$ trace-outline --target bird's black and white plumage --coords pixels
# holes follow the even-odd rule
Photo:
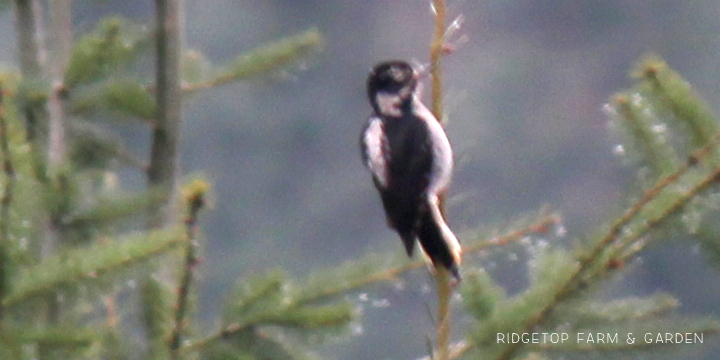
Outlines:
[[[439,197],[446,189],[450,182],[453,165],[452,151],[447,137],[441,125],[418,97],[418,75],[408,63],[401,61],[389,61],[377,65],[369,75],[367,82],[368,95],[373,111],[361,135],[361,150],[364,162],[372,174],[373,181],[380,194],[389,226],[397,231],[403,242],[408,255],[412,256],[416,239],[420,244],[422,249],[434,264],[444,266],[459,280],[460,247],[459,242],[444,220],[439,207]]]

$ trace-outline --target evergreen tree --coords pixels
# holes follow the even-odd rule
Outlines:
[[[300,359],[312,357],[308,346],[320,335],[346,330],[360,315],[346,295],[392,281],[425,265],[388,255],[369,255],[335,268],[321,269],[304,281],[288,277],[280,268],[253,276],[242,275],[229,294],[220,326],[208,333],[196,330],[194,302],[199,242],[198,230],[210,185],[199,177],[178,188],[177,148],[183,96],[293,65],[296,61],[319,49],[323,39],[315,28],[261,46],[222,65],[213,65],[197,52],[184,48],[178,0],[156,0],[156,33],[120,17],[107,18],[73,42],[69,0],[52,1],[45,9],[38,0],[15,0],[20,69],[0,74],[0,343],[0,359]],[[464,312],[474,320],[467,334],[449,334],[452,287],[443,271],[438,271],[438,333],[428,352],[439,359],[631,358],[668,352],[666,338],[645,340],[642,334],[692,334],[709,337],[720,329],[717,320],[677,315],[678,300],[667,292],[607,301],[598,295],[609,278],[621,276],[627,265],[650,244],[679,231],[691,233],[717,267],[720,262],[720,240],[717,229],[717,181],[720,177],[720,133],[715,116],[684,80],[658,57],[646,56],[635,66],[633,86],[613,96],[606,109],[623,141],[620,150],[638,172],[638,181],[622,212],[594,232],[579,237],[573,250],[544,240],[564,234],[560,215],[545,210],[518,221],[505,231],[464,241],[464,282],[459,286]],[[528,288],[510,296],[472,254],[479,252],[521,251],[527,259]],[[444,1],[435,0],[436,30],[431,48],[434,112],[442,120],[441,57],[449,51]],[[138,154],[127,148],[113,126],[120,123],[141,127],[153,135],[150,154]],[[124,190],[115,173],[123,166],[148,175],[147,189],[135,192]],[[158,59],[153,81],[139,71],[137,64],[147,54]],[[698,350],[674,343],[672,349],[686,357]],[[45,27],[53,35],[52,48],[42,42]]]

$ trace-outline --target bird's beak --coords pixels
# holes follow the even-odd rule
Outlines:
[[[430,74],[430,65],[428,64],[421,64],[415,69],[414,73],[414,77],[416,80],[421,79],[422,79],[429,76]]]

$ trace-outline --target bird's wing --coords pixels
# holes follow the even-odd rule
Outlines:
[[[387,150],[387,140],[384,133],[382,120],[376,116],[372,116],[368,121],[366,126],[363,131],[360,140],[362,157],[366,166],[370,171],[378,187],[387,189],[388,183]]]

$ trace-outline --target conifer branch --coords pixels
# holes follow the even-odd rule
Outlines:
[[[636,146],[643,154],[645,159],[653,171],[654,176],[664,176],[674,172],[677,167],[679,162],[673,149],[664,138],[664,136],[656,131],[652,115],[647,109],[647,102],[639,96],[634,96],[623,94],[617,94],[611,101],[617,111],[616,121],[620,122],[631,133],[631,137],[637,142]]]
[[[474,244],[470,244],[463,247],[462,254],[475,253],[491,247],[500,246],[505,246],[510,243],[515,242],[530,234],[537,233],[544,233],[548,232],[549,228],[554,225],[558,225],[562,223],[562,219],[560,215],[552,213],[548,213],[546,209],[542,209],[539,217],[534,221],[527,225],[512,231],[504,235],[495,237],[491,239],[480,241]]]
[[[400,275],[414,270],[423,268],[427,266],[427,262],[423,260],[419,260],[406,263],[406,264],[381,270],[349,281],[343,281],[340,286],[333,285],[316,292],[310,296],[302,298],[298,300],[301,304],[316,302],[381,282],[388,282],[396,280]],[[541,214],[540,217],[531,223],[523,227],[503,235],[494,237],[490,239],[478,241],[477,243],[462,248],[462,255],[465,255],[485,250],[492,247],[499,246],[505,246],[511,243],[515,242],[532,233],[545,233],[549,227],[560,222],[560,217],[555,214]]]
[[[380,282],[388,282],[396,280],[399,276],[407,272],[427,266],[427,262],[423,260],[406,263],[406,264],[379,271],[360,278],[345,282],[338,286],[330,286],[320,290],[310,296],[303,297],[298,301],[301,303],[310,303],[319,301],[330,298]]]
[[[642,297],[631,297],[615,300],[579,300],[561,310],[559,309],[557,314],[559,319],[569,318],[577,319],[576,326],[582,327],[582,324],[611,324],[629,320],[636,322],[643,320],[651,320],[660,315],[666,314],[680,306],[680,301],[676,298],[667,293],[659,291],[651,295]]]
[[[8,244],[10,236],[10,208],[13,198],[16,177],[9,145],[9,139],[10,135],[6,120],[4,109],[4,89],[0,86],[0,154],[2,157],[2,168],[4,180],[4,187],[2,190],[2,197],[0,200],[0,325],[4,316],[4,307],[1,302],[9,291],[10,259],[8,252]]]
[[[606,274],[604,268],[613,269],[614,267],[609,264],[601,264],[605,258],[599,255],[607,249],[612,249],[613,240],[619,236],[620,230],[624,224],[633,220],[636,214],[642,209],[643,205],[636,205],[640,203],[646,204],[658,194],[651,194],[647,200],[642,199],[631,207],[611,228],[610,232],[605,236],[591,252],[591,256],[581,258],[576,269],[558,289],[549,302],[543,305],[532,316],[528,318],[523,327],[516,332],[520,333],[529,332],[535,327],[543,323],[557,305],[582,290],[582,284],[588,283],[595,278]],[[645,245],[636,241],[648,232],[667,220],[667,218],[678,211],[700,192],[715,184],[720,177],[720,165],[680,196],[655,217],[646,219],[641,227],[636,230],[614,249],[611,258],[619,257],[624,260],[641,250]],[[523,344],[508,344],[496,359],[501,360],[511,359]],[[659,190],[668,185],[662,185],[666,182],[673,183],[678,179],[673,177],[674,174],[662,179],[658,184]],[[620,253],[626,249],[633,244],[637,245],[624,254]],[[695,153],[706,154],[708,150],[704,148]]]
[[[388,282],[396,280],[399,276],[410,271],[423,268],[427,266],[427,262],[423,260],[418,260],[394,267],[378,271],[351,281],[344,281],[341,285],[328,287],[316,292],[311,296],[302,298],[298,301],[301,303],[307,303],[316,302],[381,282]],[[494,237],[490,239],[478,241],[477,243],[462,248],[462,255],[469,254],[485,250],[492,247],[499,246],[504,246],[517,241],[530,234],[535,233],[545,233],[549,227],[560,222],[560,217],[555,214],[541,214],[540,217],[531,223],[523,227],[503,235]]]
[[[2,304],[6,307],[13,306],[66,285],[75,286],[85,281],[90,281],[113,270],[127,268],[133,265],[163,253],[186,241],[185,235],[176,228],[170,228],[152,231],[149,235],[145,234],[136,235],[124,240],[118,240],[109,244],[97,244],[88,248],[72,250],[66,253],[54,255],[24,272],[13,291],[2,300]]]
[[[148,277],[141,285],[140,292],[143,314],[144,327],[147,333],[148,349],[148,358],[153,359],[169,359],[171,355],[170,347],[168,345],[168,340],[172,331],[173,294],[161,279],[153,277]]]
[[[6,344],[15,342],[20,343],[36,343],[51,347],[55,346],[69,348],[85,348],[90,346],[98,341],[99,335],[103,333],[103,329],[90,327],[75,327],[67,325],[62,325],[45,327],[41,329],[24,327],[15,325],[11,325],[4,329],[3,336]]]
[[[189,296],[196,266],[198,262],[197,249],[197,225],[199,212],[203,207],[205,203],[205,197],[208,187],[207,183],[201,180],[195,180],[184,189],[183,193],[188,209],[188,214],[185,220],[185,228],[187,240],[185,251],[185,258],[182,277],[178,291],[178,295],[175,311],[173,330],[170,341],[170,349],[171,359],[180,359],[180,351],[181,338],[184,334],[187,313],[189,312]]]
[[[552,289],[534,309],[527,313],[512,331],[518,333],[530,332],[547,322],[553,312],[559,305],[576,296],[590,285],[596,283],[616,269],[621,268],[623,263],[643,249],[646,245],[646,234],[667,222],[670,217],[681,211],[692,199],[697,198],[699,194],[717,183],[720,178],[720,167],[711,162],[712,168],[702,174],[688,175],[689,171],[708,157],[712,156],[720,140],[720,134],[715,133],[711,135],[705,135],[704,146],[692,153],[685,162],[671,173],[659,179],[653,187],[645,191],[642,197],[634,203],[603,232],[589,251],[584,255],[580,256],[575,264],[570,263],[570,270],[558,280],[558,286],[553,285]],[[512,359],[524,344],[502,344],[495,359]],[[459,347],[461,354],[466,352],[477,344],[467,343]],[[683,184],[682,191],[670,185]],[[718,327],[713,325],[713,331]]]
[[[316,292],[312,295],[295,299],[294,304],[300,306],[325,300],[376,283],[396,280],[398,276],[410,271],[423,268],[428,264],[421,260],[412,262],[399,266],[379,271],[351,281],[344,282],[339,286],[332,286]],[[494,246],[503,246],[518,241],[531,233],[540,232],[546,232],[549,227],[556,224],[560,221],[558,215],[542,213],[540,217],[531,223],[521,228],[491,239],[481,241],[474,245],[463,248],[463,254],[481,251]],[[220,339],[227,338],[256,324],[247,324],[233,323],[224,326],[215,332],[199,340],[194,341],[180,348],[180,353],[187,353],[199,350]],[[467,342],[462,341],[458,343],[448,344],[450,353],[449,358],[455,358],[454,354],[467,352],[469,346]]]
[[[637,244],[638,240],[651,230],[655,229],[669,217],[682,210],[689,201],[697,196],[703,191],[707,190],[711,186],[717,184],[720,179],[720,166],[715,168],[700,181],[683,193],[661,212],[657,216],[646,219],[639,228],[632,233],[620,244],[616,248],[615,254],[629,247],[634,244]],[[631,250],[632,255],[643,247],[639,246]],[[621,257],[628,257],[626,255]]]
[[[312,28],[303,32],[263,45],[237,57],[224,69],[208,80],[194,83],[183,84],[182,90],[186,93],[191,93],[225,84],[230,82],[244,79],[289,65],[319,48],[322,44],[322,36],[316,28]]]
[[[224,327],[219,331],[212,334],[202,339],[193,342],[184,346],[179,351],[184,354],[200,350],[200,349],[204,348],[215,341],[232,336],[234,334],[238,333],[247,329],[247,325],[236,323],[232,323]]]
[[[300,301],[296,294],[285,280],[281,272],[275,271],[248,280],[238,287],[233,297],[234,301],[229,308],[229,313],[226,319],[229,323],[216,332],[202,339],[186,345],[178,350],[182,354],[203,349],[211,345],[217,340],[226,339],[240,350],[254,350],[238,345],[236,341],[249,335],[263,337],[263,328],[268,326],[285,329],[312,330],[326,330],[347,325],[352,318],[352,305],[347,301],[341,301],[330,304],[315,305]]]
[[[659,179],[652,188],[645,190],[642,197],[634,203],[616,220],[612,224],[607,232],[589,253],[581,258],[581,261],[587,262],[597,257],[605,249],[607,245],[617,240],[620,235],[622,228],[631,222],[643,209],[669,186],[678,182],[680,178],[712,152],[715,147],[720,143],[720,134],[716,134],[714,138],[704,146],[691,154],[686,161],[673,173]]]
[[[635,71],[635,76],[640,78],[653,95],[657,96],[660,101],[660,105],[670,110],[677,120],[686,124],[691,138],[694,145],[698,146],[709,143],[712,137],[720,131],[715,117],[709,106],[696,95],[689,84],[679,74],[674,71],[662,60],[655,56],[646,56]],[[716,154],[712,156],[712,165],[716,165],[720,155]]]

